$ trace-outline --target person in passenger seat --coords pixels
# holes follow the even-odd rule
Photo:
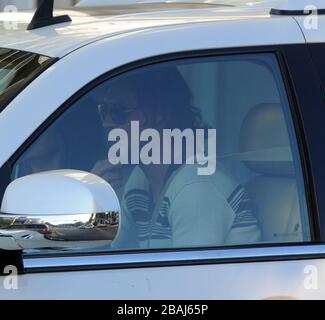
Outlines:
[[[186,164],[183,156],[183,164],[142,164],[125,165],[127,170],[120,170],[124,165],[112,165],[107,160],[101,161],[94,166],[93,173],[103,177],[109,182],[113,182],[115,188],[124,189],[120,194],[123,220],[120,241],[116,241],[114,245],[118,248],[125,246],[121,238],[127,242],[128,232],[132,227],[125,224],[135,224],[140,248],[164,248],[210,246],[253,243],[260,242],[261,235],[253,204],[247,195],[245,188],[223,170],[221,163],[217,163],[216,171],[210,175],[198,175],[198,163]],[[105,91],[102,103],[97,107],[104,127],[108,133],[116,127],[128,131],[130,137],[131,121],[138,121],[142,130],[153,128],[161,134],[163,129],[195,129],[204,128],[199,111],[192,104],[191,92],[177,69],[169,66],[123,77],[109,84]],[[164,150],[160,144],[161,154]],[[129,143],[125,148],[131,148]]]

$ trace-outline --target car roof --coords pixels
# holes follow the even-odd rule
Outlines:
[[[233,1],[231,5],[216,4],[212,2],[200,3],[148,3],[99,7],[80,7],[62,11],[55,11],[55,15],[69,14],[73,22],[59,24],[33,30],[27,32],[27,27],[33,16],[33,11],[23,11],[15,13],[0,13],[0,47],[34,52],[51,57],[62,57],[79,48],[104,38],[132,31],[160,27],[168,25],[178,25],[210,21],[222,21],[250,19],[290,19],[286,17],[273,17],[269,14],[270,8],[267,4],[275,1],[253,1],[246,5],[242,6],[240,1]]]

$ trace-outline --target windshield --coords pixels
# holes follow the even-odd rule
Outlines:
[[[7,49],[0,48],[0,111],[2,111],[6,106],[25,86],[45,69],[53,59],[34,53],[25,52],[17,50]]]

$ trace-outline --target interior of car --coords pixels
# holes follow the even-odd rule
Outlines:
[[[228,172],[238,180],[249,192],[257,208],[259,222],[262,233],[262,241],[274,243],[298,242],[309,239],[307,212],[299,153],[292,123],[290,110],[283,83],[275,58],[267,53],[260,55],[242,55],[235,58],[232,56],[223,58],[191,59],[178,63],[177,67],[191,91],[194,105],[200,110],[203,120],[209,127],[217,129],[217,157],[225,166]],[[64,155],[57,163],[46,162],[44,157],[40,160],[46,163],[47,170],[62,168],[91,171],[97,160],[107,158],[107,142],[103,133],[98,111],[91,98],[87,94],[74,106],[65,112],[64,116],[47,129],[44,146],[58,148],[52,152]],[[16,164],[13,171],[13,179],[31,173],[30,162],[30,153],[34,154],[32,146]]]

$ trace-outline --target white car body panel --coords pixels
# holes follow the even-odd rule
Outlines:
[[[249,20],[254,24],[256,20],[260,20],[271,19],[267,8],[256,8],[253,6],[241,8],[216,7],[199,9],[194,9],[195,15],[192,9],[182,10],[160,11],[133,13],[131,9],[129,14],[126,14],[127,10],[116,8],[109,11],[112,16],[100,16],[90,17],[86,11],[57,11],[55,15],[68,14],[72,17],[72,23],[65,23],[30,31],[27,31],[27,27],[33,16],[33,12],[4,13],[0,13],[0,29],[9,28],[9,31],[2,35],[0,39],[0,47],[34,52],[51,57],[62,57],[71,52],[81,47],[93,42],[116,35],[139,30],[139,31],[171,25],[187,24],[210,21],[232,21]],[[274,40],[277,38],[276,29],[273,29]],[[294,41],[297,34],[293,33],[290,38]],[[246,36],[240,40],[244,42],[250,37]],[[281,43],[281,34],[279,40]]]
[[[319,9],[324,9],[325,7],[324,1],[322,0],[312,0],[314,1],[306,0],[293,0],[295,1],[290,0],[288,1],[279,1],[279,3],[274,5],[274,8],[282,10],[292,10],[290,11],[298,10],[302,10],[306,9],[311,6],[313,6]]]
[[[52,66],[28,86],[28,90],[25,90],[14,99],[0,115],[0,146],[2,151],[0,155],[0,165],[3,165],[33,132],[61,105],[81,88],[104,73],[133,61],[164,54],[186,51],[264,45],[296,43],[304,43],[305,41],[295,21],[290,18],[272,18],[274,19],[224,21],[223,23],[213,22],[198,24],[188,24],[181,26],[168,26],[157,29],[146,29],[123,34],[88,45],[72,53]],[[284,29],[288,32],[280,32]],[[61,86],[64,80],[65,85]]]
[[[320,43],[325,42],[325,17],[324,15],[320,15],[318,16],[312,16],[307,18],[305,17],[295,17],[301,28],[302,29],[307,42],[310,43]],[[313,23],[311,19],[315,19]]]
[[[168,1],[160,0],[112,0],[82,0],[75,5],[78,7],[101,6],[112,5],[126,5],[138,3],[174,3],[183,3],[181,2],[188,3],[198,3],[198,1],[196,0],[170,0]],[[231,1],[223,0],[212,0],[211,3],[217,3],[219,4],[233,2],[230,0]]]
[[[200,299],[204,300],[215,299],[319,299],[325,296],[325,260],[299,260],[297,261],[268,262],[224,264],[172,267],[116,269],[99,271],[84,271],[45,273],[28,274],[19,277],[18,286],[20,290],[5,290],[0,285],[0,299],[35,299],[39,300],[46,299],[92,299],[96,300],[107,299],[112,300],[119,299],[123,300],[134,299],[154,299],[165,300],[176,299],[180,300],[187,299]],[[317,288],[308,286],[310,274],[314,270],[318,270],[317,277]]]
[[[325,2],[322,0],[308,1],[310,0],[298,0],[294,1],[285,2],[274,7],[277,9],[284,10],[308,10],[312,10],[312,14],[305,16],[293,16],[299,25],[305,37],[307,43],[318,43],[325,42],[325,15],[317,15],[317,10],[325,10]]]
[[[201,2],[197,0],[82,0],[75,5],[78,7],[101,6],[112,5],[121,5],[141,3],[197,3]],[[248,2],[247,0],[209,0],[205,3],[210,3],[240,6],[240,5],[257,6],[269,7],[271,5],[276,5],[282,2],[284,0],[252,0]]]
[[[27,31],[28,22],[32,19],[32,13],[19,14],[20,22],[17,24],[18,30],[0,38],[0,47],[34,52],[51,57],[62,57],[71,52],[83,46],[95,41],[122,33],[167,25],[180,24],[188,22],[195,22],[207,20],[216,20],[216,17],[210,13],[205,16],[194,18],[187,18],[186,15],[181,18],[174,18],[158,15],[145,18],[135,15],[134,18],[121,15],[116,17],[100,19],[94,23],[94,18],[89,18],[81,13],[80,15],[68,11],[73,21],[72,23],[65,23],[52,27],[47,27],[32,31]],[[10,19],[6,18],[5,14],[0,14],[0,21],[10,24]]]

